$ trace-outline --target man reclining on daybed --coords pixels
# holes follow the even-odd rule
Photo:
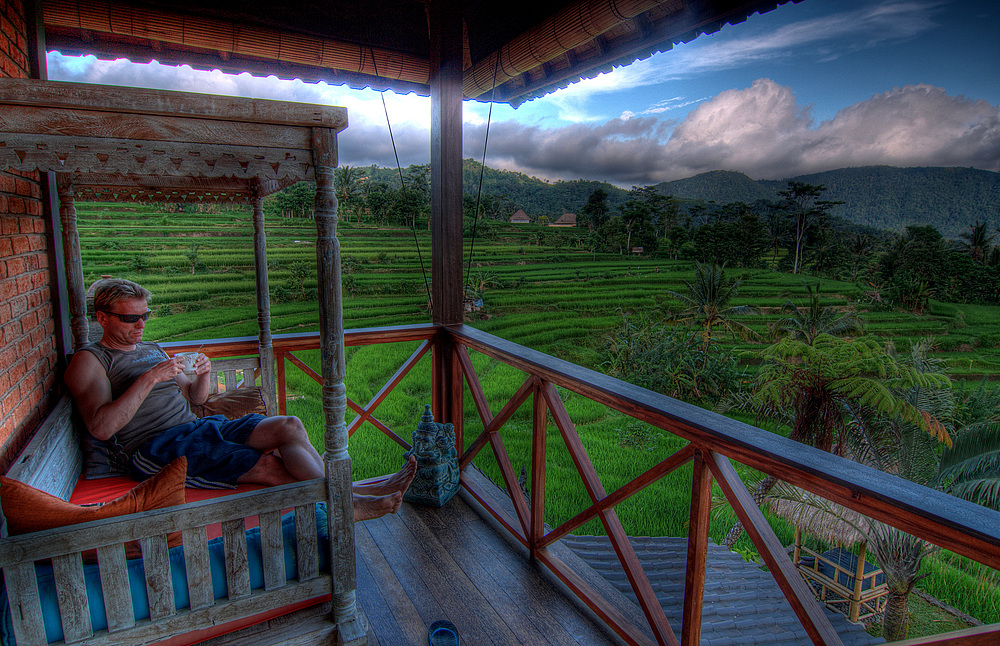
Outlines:
[[[187,486],[195,488],[231,488],[241,483],[276,485],[324,477],[323,460],[309,441],[305,427],[297,417],[250,414],[232,421],[218,415],[198,419],[189,405],[205,403],[211,391],[209,358],[201,354],[196,358],[193,380],[184,374],[180,358],[169,358],[156,343],[142,341],[151,293],[134,282],[121,279],[103,280],[94,295],[96,318],[104,331],[101,341],[83,346],[72,358],[64,376],[87,430],[95,438],[107,442],[127,465],[132,478],[143,481],[180,456],[187,457]],[[354,521],[376,518],[399,510],[403,494],[415,475],[416,463],[412,456],[399,472],[376,484],[353,486]]]

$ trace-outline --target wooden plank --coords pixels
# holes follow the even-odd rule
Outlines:
[[[527,536],[532,555],[539,546],[545,532],[545,503],[547,416],[547,410],[544,398],[536,388],[532,403],[533,412],[532,435],[530,510],[530,521]]]
[[[122,545],[112,545],[99,548],[97,552],[102,590],[106,613],[109,632],[115,632],[130,628],[135,625],[132,607],[132,598],[129,583],[125,553]]]
[[[710,521],[712,484],[711,473],[705,464],[703,454],[698,450],[693,463],[692,495],[690,504],[689,529],[685,583],[685,588],[682,612],[682,630],[681,645],[686,646],[698,646],[701,642],[702,613],[706,571]]]
[[[129,113],[170,116],[178,115],[253,123],[308,127],[319,126],[341,130],[347,127],[347,113],[345,108],[301,103],[150,89],[132,87],[0,78],[0,104],[57,108],[103,110],[115,113]]]
[[[193,611],[183,611],[155,622],[149,621],[138,622],[134,628],[120,632],[103,634],[82,643],[86,646],[145,646],[159,642],[173,636],[210,628],[308,600],[320,598],[330,592],[330,577],[322,577],[303,584],[288,586],[269,592],[261,590],[250,596],[239,600],[221,600],[215,605]]]
[[[812,592],[785,553],[784,547],[775,535],[764,516],[727,458],[720,454],[707,454],[706,462],[725,495],[792,608],[810,639],[818,646],[837,646],[843,643],[820,606],[814,599]]]
[[[946,646],[994,646],[1000,642],[1000,622],[994,624],[979,626],[946,633],[893,642],[892,646],[929,646],[933,645]]]
[[[72,553],[52,558],[53,575],[64,634],[64,639],[67,644],[80,641],[93,635],[88,605],[81,553]]]
[[[383,517],[383,525],[391,540],[405,549],[399,550],[404,562],[394,564],[393,569],[396,575],[419,576],[424,587],[442,609],[443,613],[426,622],[428,626],[434,619],[449,619],[461,630],[463,640],[471,644],[504,643],[516,643],[513,636],[493,610],[475,590],[474,586],[430,533],[417,529],[415,534],[396,514]],[[430,544],[425,543],[425,539],[430,539]]]
[[[196,610],[210,606],[214,603],[214,595],[212,584],[210,560],[206,532],[203,526],[182,530],[182,537],[187,583],[191,609]]]
[[[285,568],[281,519],[280,511],[275,510],[258,514],[262,557],[262,565],[265,590],[272,590],[285,585]]]
[[[447,609],[433,592],[419,569],[407,557],[407,552],[414,549],[424,549],[413,542],[411,537],[407,540],[406,534],[397,534],[387,523],[387,516],[378,519],[364,522],[364,526],[373,540],[380,546],[393,546],[386,549],[380,548],[380,553],[393,578],[398,582],[406,598],[420,618],[420,627],[426,640],[426,627],[435,620],[447,617]],[[405,622],[409,616],[412,620],[412,615],[407,608],[407,616],[397,616],[404,631],[416,629],[415,625],[408,627]]]
[[[403,520],[410,526],[409,516],[417,515],[487,601],[492,606],[521,644],[552,644],[566,646],[576,646],[578,642],[562,623],[564,614],[571,614],[579,626],[578,630],[593,630],[593,627],[582,621],[568,606],[567,601],[546,582],[521,554],[516,553],[483,523],[459,498],[458,503],[450,502],[446,511],[412,507]],[[456,513],[460,505],[465,514]]]
[[[248,597],[251,591],[250,586],[247,547],[244,520],[241,518],[222,522],[222,533],[227,586],[229,599],[234,600]]]
[[[271,147],[308,150],[311,144],[310,128],[200,118],[91,110],[81,108],[41,110],[38,106],[3,105],[0,120],[0,132],[58,136],[73,140],[72,144],[86,146],[92,138],[184,143],[195,145],[225,143],[230,145]]]
[[[242,519],[247,509],[266,511],[317,502],[325,499],[325,485],[322,478],[227,496],[222,499],[208,500],[167,508],[47,530],[26,535],[9,537],[0,542],[0,567],[27,560],[39,560],[77,551],[83,551],[106,545],[137,540],[144,537],[163,534],[237,518]]]
[[[65,500],[69,498],[82,470],[83,458],[77,430],[73,424],[72,413],[72,399],[68,393],[61,397],[8,471],[7,476]]]
[[[295,511],[296,550],[298,573],[299,581],[308,581],[318,576],[319,572],[317,532],[317,523],[314,505],[296,506]]]
[[[145,581],[151,620],[156,621],[175,614],[175,608],[169,554],[166,537],[161,535],[142,538],[140,542],[142,551]]]
[[[392,645],[399,644],[417,644],[426,639],[427,626],[401,583],[392,570],[380,546],[368,531],[370,521],[356,525],[356,537],[358,569],[357,603],[364,611],[371,625],[370,635],[374,634],[379,642]],[[400,547],[393,544],[385,548],[390,551],[395,551]]]
[[[48,643],[45,635],[43,618],[38,590],[34,563],[30,561],[5,566],[3,571],[12,623],[19,646],[43,646]]]

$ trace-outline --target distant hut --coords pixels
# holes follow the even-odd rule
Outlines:
[[[530,224],[531,220],[527,214],[523,210],[519,209],[510,217],[509,222],[513,224]]]
[[[563,213],[555,222],[550,224],[549,226],[558,227],[576,227],[576,215],[573,213]]]

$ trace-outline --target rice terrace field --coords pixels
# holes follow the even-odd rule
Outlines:
[[[666,314],[680,304],[670,291],[685,292],[684,281],[693,279],[693,261],[589,253],[581,243],[586,230],[505,224],[492,230],[493,240],[477,239],[468,282],[484,300],[483,310],[470,314],[468,324],[494,335],[600,371],[604,346],[625,313]],[[257,335],[251,215],[249,209],[208,212],[169,212],[150,206],[77,204],[85,284],[107,275],[135,280],[153,292],[146,340],[173,341]],[[731,270],[728,274],[744,278],[737,302],[763,309],[763,314],[746,316],[741,321],[762,335],[787,299],[806,301],[805,281],[822,283],[823,304],[857,311],[866,329],[903,351],[916,341],[931,338],[952,379],[966,387],[996,387],[1000,379],[1000,307],[933,302],[922,317],[903,311],[871,310],[862,286],[765,270]],[[346,329],[430,322],[420,255],[430,276],[430,238],[427,229],[394,229],[341,221],[338,229],[343,258],[344,322]],[[567,391],[561,394],[607,490],[614,490],[683,445],[682,441]],[[269,219],[266,230],[273,334],[317,331],[314,226],[311,219]],[[986,623],[1000,621],[1000,602],[993,571],[944,552],[923,562],[928,575],[918,587]],[[616,508],[629,535],[686,536],[691,475],[688,466]],[[365,404],[415,348],[415,343],[347,348],[348,397]],[[548,524],[555,526],[578,512],[589,499],[565,452],[554,425],[550,425],[546,507]],[[430,398],[429,357],[378,408],[376,416],[406,439]],[[402,450],[367,424],[351,438],[356,479],[397,469]],[[289,412],[302,418],[319,444],[322,427],[319,386],[297,369],[288,369]],[[524,374],[476,354],[472,359],[495,412],[523,382]],[[503,438],[515,469],[530,466],[531,406],[525,405],[503,429]],[[758,364],[752,355],[768,343],[721,336],[724,345],[740,357],[739,370],[750,380]],[[733,521],[723,509],[713,520],[711,535],[718,543]],[[470,398],[466,398],[466,438],[475,437],[481,429]],[[497,482],[502,482],[492,456],[483,452],[475,463]],[[774,517],[775,530],[786,545],[792,542],[792,526]],[[932,617],[929,627],[912,629],[910,636],[949,629]],[[748,560],[756,555],[746,536],[736,547]],[[579,529],[580,534],[604,533],[595,520]],[[301,360],[318,369],[318,353],[299,353]]]

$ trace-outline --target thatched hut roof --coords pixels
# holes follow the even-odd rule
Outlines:
[[[769,494],[766,503],[774,513],[797,525],[803,532],[830,543],[838,543],[849,545],[868,539],[862,530],[866,528],[868,521],[866,517],[854,511],[831,502],[814,494],[779,481]]]

